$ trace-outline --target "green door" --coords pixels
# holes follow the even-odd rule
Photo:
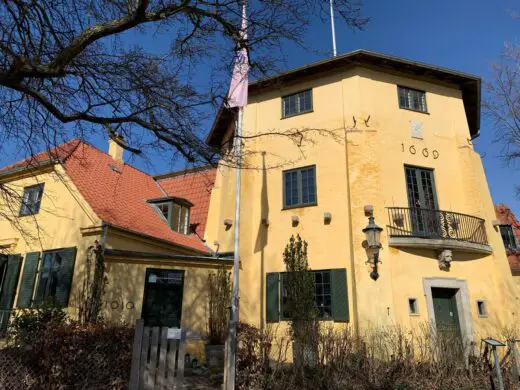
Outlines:
[[[184,271],[174,270],[147,269],[146,276],[144,298],[142,316],[146,326],[176,327],[180,329],[182,308],[184,277]]]
[[[439,288],[432,288],[432,294],[436,326],[439,335],[448,337],[461,336],[456,299],[457,289]]]

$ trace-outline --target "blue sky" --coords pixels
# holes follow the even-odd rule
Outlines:
[[[497,61],[505,41],[520,42],[520,20],[514,20],[509,13],[520,10],[520,2],[511,0],[447,0],[425,1],[397,0],[365,0],[364,12],[372,20],[363,32],[353,32],[338,22],[336,26],[338,54],[357,49],[366,49],[450,68],[480,76],[485,80],[490,76],[492,63]],[[520,200],[515,198],[515,184],[520,184],[520,169],[506,166],[498,157],[500,153],[500,146],[493,143],[493,130],[490,124],[483,118],[481,126],[481,135],[475,142],[476,149],[481,153],[494,202],[509,204],[518,217],[520,214]],[[325,58],[330,55],[331,42],[329,25],[316,18],[309,28],[306,38],[307,49],[288,45],[285,49],[285,68],[291,68]],[[171,169],[172,165],[157,155],[150,155],[152,164],[136,159],[131,163],[154,173],[161,173]],[[20,159],[15,150],[4,148],[0,157],[0,166]],[[100,148],[106,150],[106,140],[101,137],[89,140]],[[183,166],[183,162],[177,162],[176,166]],[[159,41],[151,45],[160,45]]]

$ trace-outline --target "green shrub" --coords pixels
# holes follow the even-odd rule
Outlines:
[[[37,308],[23,309],[15,314],[9,326],[9,337],[16,345],[25,344],[30,344],[49,324],[61,324],[65,323],[67,319],[67,315],[62,308],[57,307],[51,304],[45,304]]]

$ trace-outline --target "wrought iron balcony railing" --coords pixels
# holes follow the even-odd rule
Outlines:
[[[484,245],[488,245],[487,235],[485,228],[485,221],[481,218],[459,213],[430,209],[416,208],[388,207],[389,219],[388,232],[391,237],[406,237],[417,238],[454,240]]]

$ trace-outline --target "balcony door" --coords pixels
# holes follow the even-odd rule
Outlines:
[[[405,169],[408,200],[410,210],[411,224],[413,231],[413,235],[428,237],[436,237],[439,233],[439,223],[436,212],[433,210],[438,210],[437,198],[434,179],[433,170],[421,168],[406,166]]]

